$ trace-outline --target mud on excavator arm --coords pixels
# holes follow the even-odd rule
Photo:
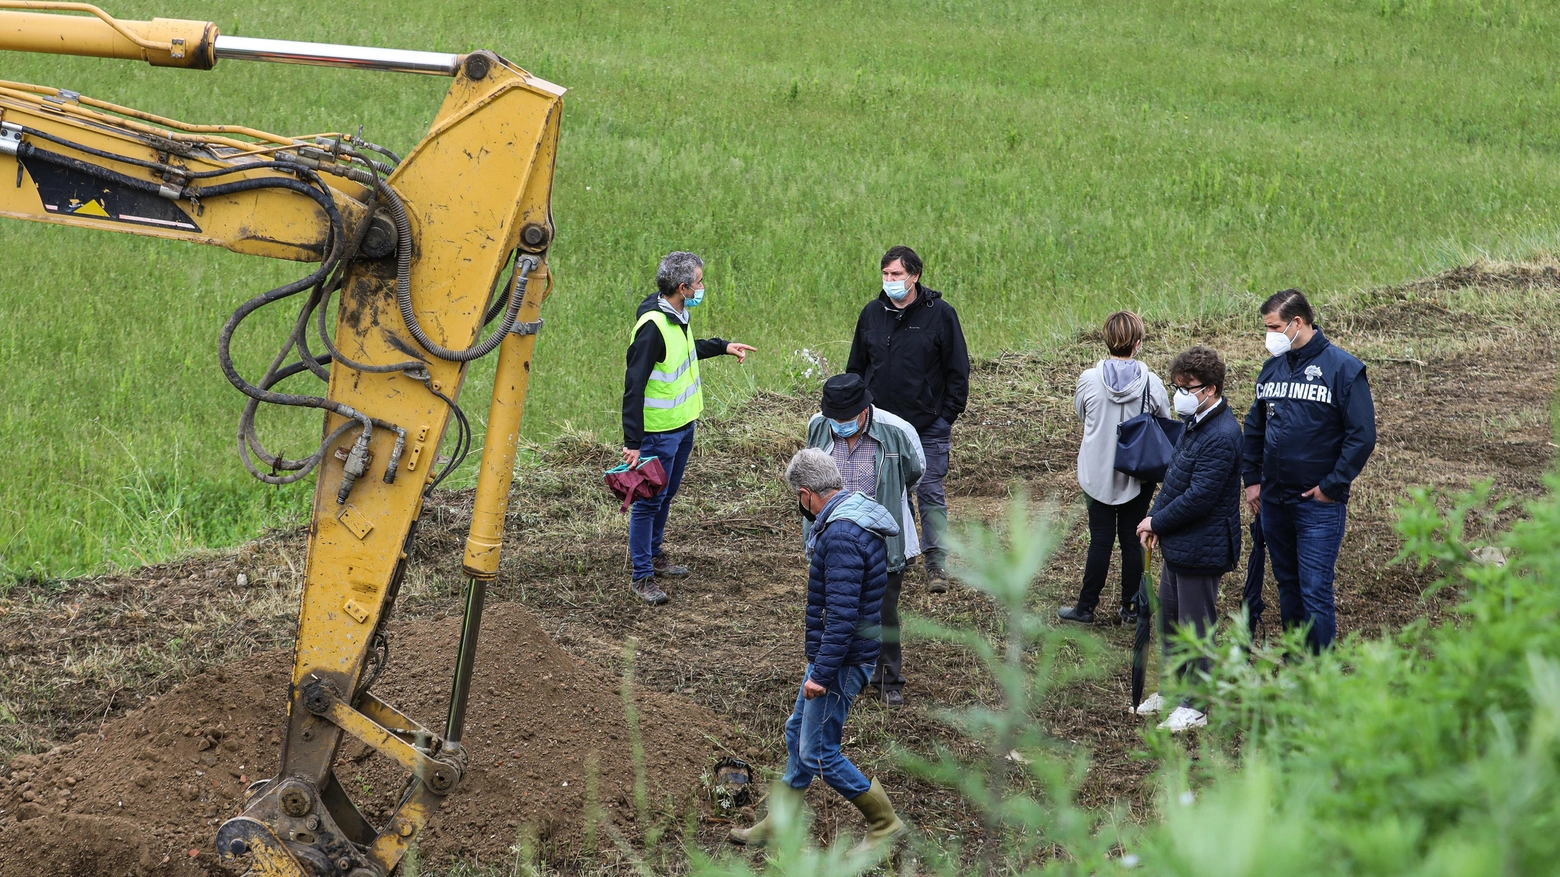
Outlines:
[[[244,464],[262,481],[281,484],[314,473],[316,487],[280,768],[275,778],[255,785],[243,811],[218,830],[218,854],[268,877],[383,877],[391,872],[465,771],[466,755],[459,742],[484,584],[496,576],[504,517],[541,303],[551,286],[546,260],[554,234],[549,204],[564,91],[487,51],[455,55],[224,37],[211,22],[121,22],[86,4],[0,0],[0,49],[147,60],[154,65],[209,68],[224,57],[446,74],[454,79],[428,133],[404,160],[352,133],[286,137],[232,125],[191,126],[51,87],[0,82],[0,216],[218,245],[240,253],[321,264],[308,277],[245,302],[222,329],[218,352],[229,380],[249,397],[237,439]],[[442,733],[424,727],[368,691],[387,659],[384,631],[425,495],[438,478],[436,452],[453,417],[468,444],[471,434],[457,403],[468,362],[496,347],[499,357],[464,567],[473,578],[451,705]],[[331,770],[344,733],[402,765],[409,777],[396,811],[378,827],[361,815]],[[305,299],[294,332],[263,378],[242,376],[227,350],[245,316],[289,296]],[[252,427],[260,403],[309,406],[326,411],[321,447],[308,458],[288,460],[264,450]],[[324,397],[280,391],[277,385],[308,370],[329,383]],[[324,319],[331,296],[340,296],[333,336]]]

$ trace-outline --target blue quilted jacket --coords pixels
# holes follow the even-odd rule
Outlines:
[[[1186,428],[1176,446],[1171,463],[1150,514],[1154,531],[1159,537],[1163,562],[1180,575],[1221,575],[1234,569],[1239,562],[1242,534],[1240,519],[1242,446],[1242,431],[1223,399],[1216,410]]]
[[[834,690],[840,667],[875,662],[880,650],[880,608],[887,584],[887,553],[884,539],[898,534],[900,529],[886,509],[863,494],[839,492],[825,505],[811,531],[811,556],[806,613],[806,659],[812,664],[811,681]]]

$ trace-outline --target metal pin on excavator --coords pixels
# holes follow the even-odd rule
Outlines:
[[[225,862],[247,864],[253,877],[387,877],[467,769],[462,732],[486,584],[496,576],[515,451],[542,302],[552,287],[546,260],[554,234],[549,204],[564,91],[487,50],[458,55],[229,37],[211,23],[179,20],[121,21],[88,4],[0,0],[0,49],[147,61],[153,65],[206,69],[227,58],[445,75],[454,79],[426,137],[403,159],[351,132],[288,138],[235,125],[189,125],[55,88],[0,81],[0,216],[210,244],[257,256],[320,264],[307,277],[257,296],[237,309],[220,334],[219,354],[225,376],[248,397],[237,436],[241,460],[258,479],[274,485],[316,475],[310,539],[279,772],[254,786],[241,814],[220,826],[216,849]],[[447,721],[439,735],[369,692],[389,657],[384,625],[394,604],[424,498],[469,446],[471,429],[457,402],[468,362],[496,349],[498,361],[464,566],[471,578]],[[395,811],[377,827],[361,814],[331,770],[344,733],[404,767],[409,777]],[[283,299],[303,300],[294,328],[263,377],[246,379],[228,353],[234,334],[249,314]],[[308,458],[288,459],[265,450],[254,427],[260,403],[317,408],[325,412],[322,443]],[[329,384],[324,396],[281,391],[278,385],[307,371]],[[441,469],[435,455],[452,419],[457,423],[456,459]],[[325,320],[333,296],[339,296],[334,334]]]

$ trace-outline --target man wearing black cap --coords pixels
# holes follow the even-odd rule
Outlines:
[[[880,408],[906,420],[918,433],[928,464],[914,496],[920,513],[929,589],[936,594],[947,590],[945,535],[947,526],[947,505],[942,483],[948,469],[952,425],[967,405],[969,365],[966,345],[956,311],[937,292],[919,283],[923,266],[920,257],[909,247],[894,246],[881,259],[882,291],[859,315],[846,370],[863,378]]]
[[[890,707],[903,705],[902,655],[899,637],[898,603],[907,559],[921,553],[913,524],[909,496],[925,470],[925,457],[915,429],[900,417],[872,405],[872,397],[861,377],[851,373],[833,376],[824,384],[820,413],[813,416],[808,426],[808,445],[831,455],[840,473],[845,493],[859,492],[886,508],[899,528],[899,533],[886,538],[888,582],[881,609],[882,649],[870,684]],[[804,536],[810,538],[810,528],[804,521]]]

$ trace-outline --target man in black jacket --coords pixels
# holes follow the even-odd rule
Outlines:
[[[922,259],[909,247],[895,246],[883,256],[880,264],[883,284],[881,294],[864,308],[857,322],[846,371],[863,377],[877,406],[907,421],[918,431],[926,458],[926,469],[916,489],[916,502],[921,520],[921,538],[931,592],[938,594],[947,590],[945,534],[947,526],[947,506],[943,485],[948,469],[952,425],[967,408],[969,365],[966,344],[956,312],[937,291],[921,285]]]

